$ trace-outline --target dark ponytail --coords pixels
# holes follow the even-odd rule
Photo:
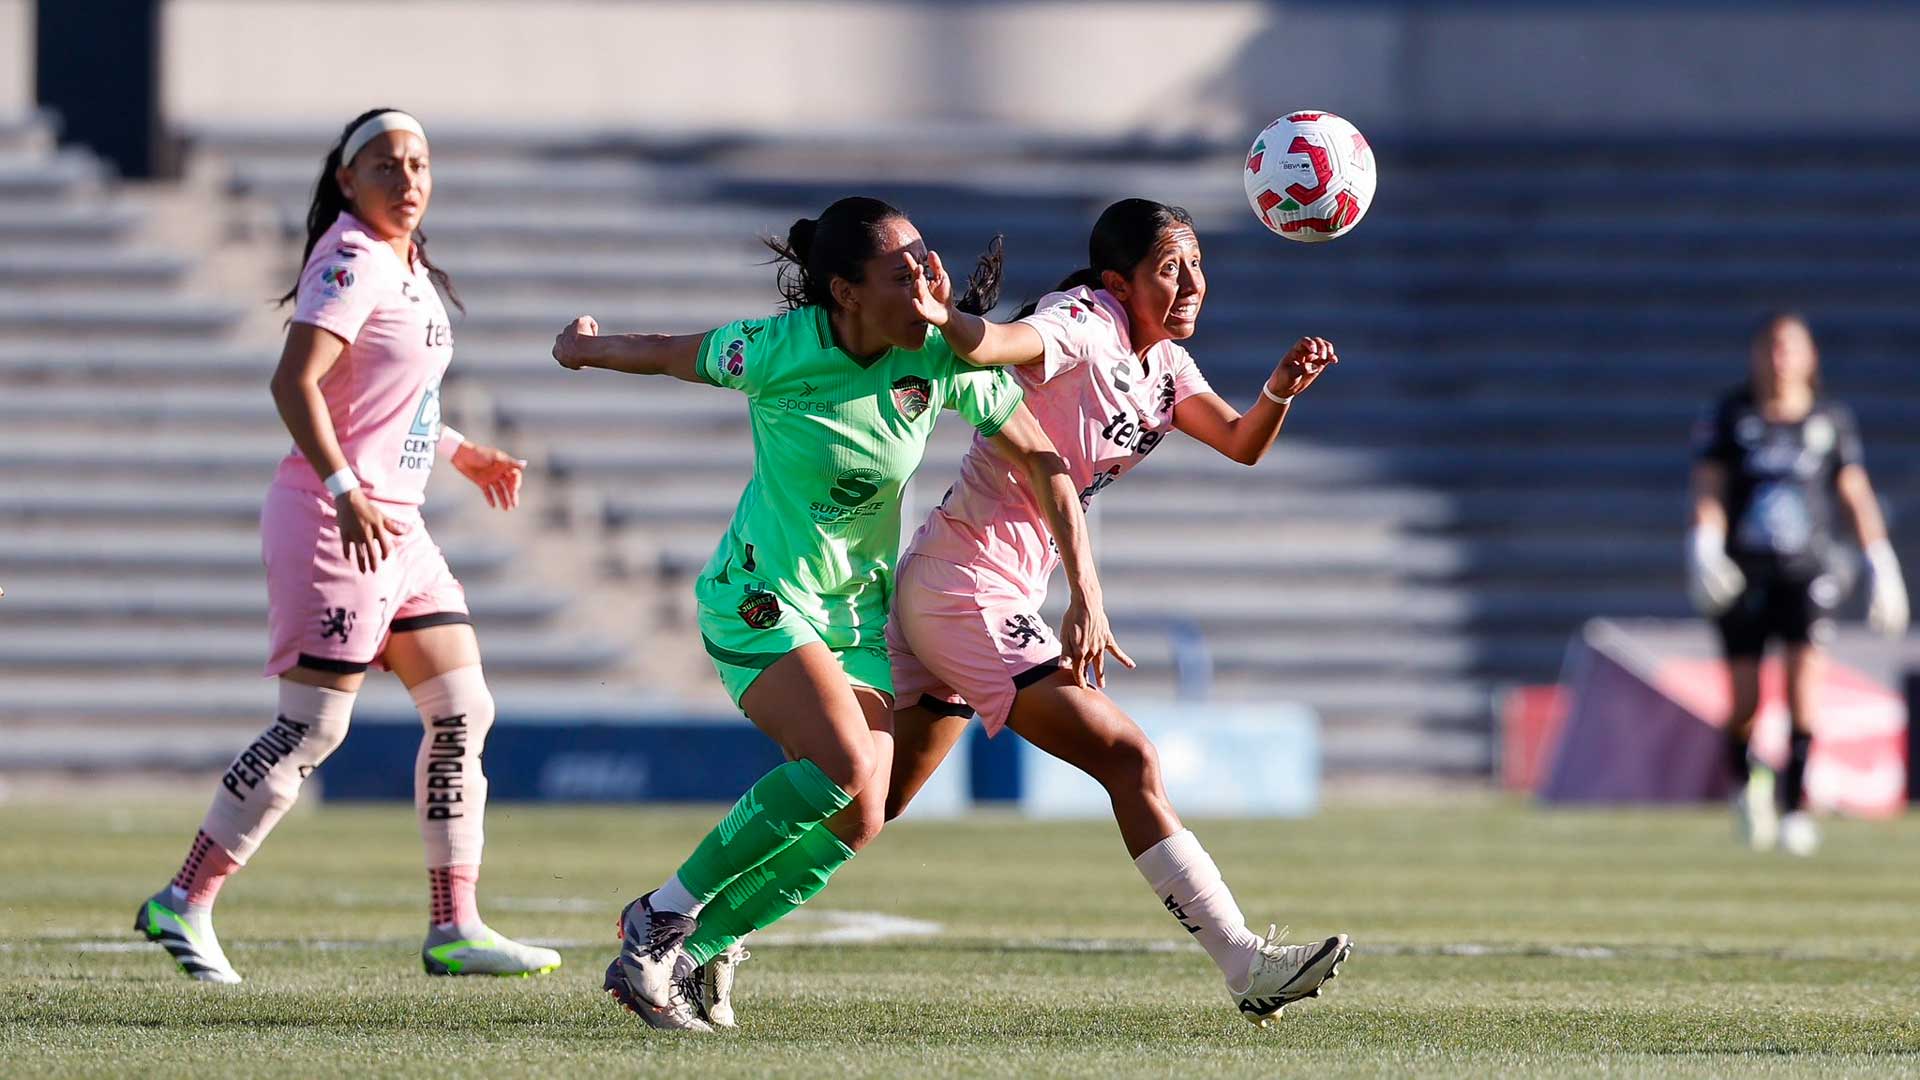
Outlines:
[[[1060,292],[1082,287],[1094,290],[1104,288],[1103,274],[1108,270],[1128,278],[1143,259],[1148,257],[1164,232],[1175,227],[1194,228],[1193,218],[1184,208],[1139,198],[1129,198],[1113,203],[1105,209],[1095,223],[1089,237],[1089,264],[1067,276],[1053,291]],[[1015,318],[1024,318],[1037,310],[1037,302],[1024,305]]]
[[[908,220],[906,214],[882,200],[857,196],[844,198],[830,205],[817,219],[802,218],[792,224],[784,241],[771,237],[762,238],[779,266],[777,285],[787,311],[815,305],[831,312],[838,309],[830,285],[836,276],[856,285],[863,280],[865,263],[879,253],[884,227],[889,221]],[[983,315],[997,304],[1003,274],[1004,252],[1003,237],[995,236],[967,279],[965,291],[953,306],[970,314]]]
[[[385,112],[399,111],[387,106],[363,112],[347,124],[326,155],[306,217],[307,234],[294,286],[277,299],[277,307],[296,300],[299,278],[319,240],[335,223],[341,213],[352,208],[338,184],[335,174],[342,164],[341,157],[346,139],[366,120]],[[466,310],[447,273],[432,262],[427,253],[427,235],[417,228],[411,237],[415,258],[427,269],[430,279],[463,315]]]

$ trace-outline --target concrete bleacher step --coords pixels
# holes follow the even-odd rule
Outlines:
[[[0,113],[0,153],[15,155],[45,155],[54,153],[58,120],[51,112],[30,108]]]
[[[1172,583],[1129,582],[1125,591],[1111,590],[1106,601],[1115,612],[1151,611],[1197,624],[1213,637],[1265,629],[1324,630],[1416,627],[1431,631],[1565,629],[1593,615],[1644,612],[1672,618],[1688,617],[1690,608],[1680,589],[1643,586],[1635,588],[1574,586],[1547,588],[1502,583],[1470,586],[1389,583],[1331,588],[1301,586],[1252,589],[1234,582],[1187,581]]]
[[[16,206],[42,201],[61,199],[96,191],[107,172],[99,158],[83,150],[65,149],[52,152],[38,151],[6,151],[0,148],[0,199]]]
[[[129,234],[140,222],[141,214],[132,207],[117,204],[81,203],[65,203],[42,207],[10,202],[0,203],[0,244],[48,243],[98,244],[120,240]]]
[[[10,526],[0,531],[0,547],[11,579],[3,584],[17,589],[22,574],[134,572],[230,573],[243,582],[256,580],[262,575],[258,527],[157,529],[43,526],[22,528]],[[518,547],[502,540],[461,536],[437,538],[454,572],[465,582],[504,571],[518,557]]]
[[[1197,518],[1222,526],[1254,528],[1289,521],[1342,521],[1376,527],[1389,526],[1410,532],[1464,532],[1507,531],[1522,523],[1543,533],[1583,532],[1597,524],[1623,529],[1662,532],[1676,537],[1685,524],[1685,492],[1652,488],[1570,488],[1558,482],[1483,490],[1436,491],[1390,483],[1345,490],[1314,491],[1284,490],[1231,500],[1214,491],[1172,479],[1149,490],[1147,477],[1131,475],[1118,487],[1098,507],[1104,523],[1149,528],[1168,519]]]
[[[1533,634],[1501,633],[1468,638],[1386,628],[1345,631],[1323,624],[1290,632],[1259,628],[1240,633],[1216,629],[1206,635],[1205,646],[1216,674],[1258,675],[1281,685],[1297,678],[1323,680],[1355,676],[1369,680],[1408,677],[1480,676],[1515,677],[1556,665],[1565,650],[1565,634],[1557,630]],[[1132,610],[1125,602],[1109,600],[1109,613],[1116,623],[1116,636],[1143,673],[1163,672],[1177,665],[1178,651],[1169,637],[1122,631]],[[1165,613],[1158,606],[1140,609],[1140,614],[1159,617]]]
[[[219,431],[257,438],[276,428],[285,433],[264,379],[239,385],[180,387],[123,386],[107,380],[84,382],[67,379],[55,384],[11,387],[0,401],[0,421],[13,431],[26,424],[61,425],[71,429],[100,425],[153,427],[163,425],[191,426],[201,432],[216,424]]]
[[[247,311],[242,305],[215,301],[169,298],[105,296],[89,291],[68,291],[58,294],[27,296],[16,293],[0,294],[0,339],[12,338],[17,341],[43,335],[132,339],[172,338],[200,340],[217,338],[233,330]]]
[[[1103,529],[1095,535],[1102,577],[1110,581],[1172,579],[1200,575],[1222,583],[1293,585],[1359,572],[1387,573],[1406,581],[1523,580],[1543,577],[1554,581],[1656,578],[1679,571],[1681,551],[1676,539],[1665,537],[1578,537],[1498,535],[1478,540],[1456,537],[1409,537],[1390,533],[1343,529],[1331,540],[1313,530],[1293,537],[1279,530],[1254,547],[1199,522],[1184,529]]]
[[[12,523],[75,523],[113,520],[126,522],[247,526],[258,523],[265,485],[265,473],[253,481],[200,482],[181,487],[147,478],[137,481],[75,483],[70,477],[22,481],[0,480],[0,518]]]
[[[179,255],[160,252],[17,244],[0,251],[0,288],[30,292],[81,287],[130,292],[163,292],[179,287],[192,262]]]
[[[70,755],[75,734],[120,754],[132,768],[209,768],[230,759],[274,712],[277,698],[276,680],[261,677],[259,663],[229,675],[128,673],[124,678],[80,680],[65,674],[9,674],[0,684],[0,769],[24,767],[20,760],[31,753],[45,756],[28,760],[64,760],[54,750]],[[732,719],[711,708],[696,708],[632,682],[566,674],[542,676],[495,669],[486,639],[482,649],[499,722],[532,723],[631,718],[636,712],[670,714],[677,720]],[[376,673],[370,675],[356,700],[356,718],[415,716],[415,710],[399,680]],[[138,727],[115,727],[113,739],[97,739],[88,722],[120,724],[141,720]],[[175,766],[169,755],[190,754],[193,763]]]
[[[266,612],[265,582],[257,574],[254,579],[84,575],[68,573],[12,580],[5,598],[7,626],[52,628],[79,623],[150,624],[195,633],[208,628],[263,628]],[[483,581],[466,589],[476,624],[485,630],[493,626],[535,623],[554,617],[566,608],[571,598],[551,589],[508,582]]]
[[[16,628],[10,625],[0,628],[0,653],[13,666],[74,673],[178,669],[220,670],[238,678],[257,673],[265,661],[266,641],[259,629],[196,628],[190,633],[165,633],[143,628],[89,627],[82,629]],[[589,673],[615,667],[630,657],[627,643],[596,636],[558,635],[545,630],[508,627],[484,629],[482,639],[488,666],[504,672]]]

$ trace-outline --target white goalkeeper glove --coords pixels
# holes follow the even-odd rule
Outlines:
[[[1891,637],[1900,637],[1907,631],[1910,617],[1909,601],[1897,557],[1890,542],[1884,537],[1867,548],[1865,553],[1869,587],[1868,624],[1875,632]]]
[[[1705,617],[1714,618],[1724,614],[1734,603],[1746,588],[1746,580],[1738,565],[1725,553],[1725,535],[1723,530],[1706,526],[1696,526],[1689,535],[1688,580],[1688,594],[1696,610]]]

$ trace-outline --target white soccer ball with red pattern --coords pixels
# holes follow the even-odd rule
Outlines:
[[[1262,131],[1250,150],[1243,173],[1246,194],[1256,215],[1267,228],[1286,239],[1314,243],[1335,239],[1351,230],[1365,215],[1376,191],[1377,171],[1374,155],[1365,137],[1348,121],[1329,112],[1299,111],[1280,118]]]

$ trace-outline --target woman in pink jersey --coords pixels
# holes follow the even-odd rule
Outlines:
[[[1139,727],[1102,692],[1099,659],[1090,687],[1063,663],[1061,645],[1038,615],[1056,557],[1025,481],[989,446],[975,439],[953,490],[918,532],[900,563],[888,636],[896,693],[896,740],[887,816],[897,817],[961,735],[976,711],[990,736],[1009,726],[1034,745],[1088,773],[1107,789],[1127,850],[1163,905],[1216,960],[1242,1013],[1262,1027],[1289,1002],[1316,995],[1350,950],[1345,934],[1307,945],[1285,946],[1251,932],[1211,858],[1179,820],[1161,784],[1156,752]],[[924,284],[918,292],[922,318],[939,327],[956,354],[976,365],[1012,366],[1030,408],[1065,459],[1084,505],[1147,456],[1172,430],[1179,429],[1240,463],[1254,465],[1269,451],[1291,404],[1337,358],[1329,342],[1304,337],[1287,352],[1248,413],[1241,415],[1214,393],[1179,341],[1192,336],[1206,289],[1193,222],[1184,209],[1130,198],[1108,207],[1091,231],[1089,267],[1073,275],[1020,320],[1000,325],[952,309]],[[945,276],[932,255],[934,282]]]
[[[281,302],[297,302],[271,392],[295,444],[278,469],[262,511],[262,545],[268,580],[270,652],[265,674],[279,679],[278,717],[229,766],[177,879],[141,905],[134,928],[165,947],[187,974],[203,982],[240,982],[212,930],[212,904],[223,881],[247,861],[295,800],[303,781],[343,739],[364,672],[372,665],[394,671],[408,688],[426,726],[415,772],[417,813],[427,852],[432,917],[422,959],[430,974],[525,974],[552,970],[561,963],[558,953],[513,942],[487,929],[474,906],[486,789],[480,756],[494,713],[463,591],[420,518],[424,487],[436,457],[444,457],[503,511],[516,506],[524,465],[498,449],[470,443],[440,421],[439,386],[452,354],[452,334],[439,289],[459,303],[447,276],[428,259],[420,225],[432,192],[427,139],[419,123],[405,112],[379,108],[354,119],[328,153],[310,209],[303,271]]]

